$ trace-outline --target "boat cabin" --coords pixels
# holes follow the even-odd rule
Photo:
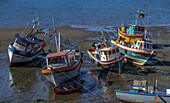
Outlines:
[[[137,49],[141,49],[152,50],[153,48],[152,47],[152,43],[144,41],[136,41],[135,44],[136,45],[131,47],[133,48],[133,47]]]
[[[54,67],[58,68],[67,67],[74,65],[75,62],[76,64],[76,60],[77,62],[79,58],[78,57],[79,54],[76,54],[79,52],[75,51],[69,51],[71,50],[67,51],[59,52],[49,54],[46,56],[46,60],[47,66],[50,70],[50,67]]]
[[[109,48],[104,48],[99,50],[100,60],[102,61],[106,61],[111,60],[115,58],[119,55],[120,55],[118,47],[111,47]]]
[[[119,51],[118,47],[107,47],[107,45],[105,44],[97,43],[99,44],[95,44],[95,53],[94,53],[97,59],[101,60],[102,61],[107,61],[115,58],[116,57],[118,56],[116,55],[120,55],[119,52]]]
[[[127,34],[141,34],[145,32],[146,27],[144,26],[134,25],[130,25],[129,23],[129,27],[125,27],[124,24],[121,28],[121,31]]]
[[[126,46],[130,48],[139,49],[152,50],[153,48],[152,49],[153,44],[149,42],[145,41],[135,41],[135,44],[130,43],[128,42],[120,41],[120,45],[122,45]]]
[[[29,40],[24,36],[17,34],[15,35],[16,39],[13,45],[14,48],[20,51],[25,52],[35,52],[41,48],[43,45],[44,47],[45,42],[37,38],[34,38],[34,40]]]

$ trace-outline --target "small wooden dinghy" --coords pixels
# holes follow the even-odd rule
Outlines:
[[[65,94],[69,93],[76,92],[84,87],[82,85],[83,82],[80,83],[76,82],[67,82],[69,83],[64,83],[59,85],[54,88],[54,92],[57,94]]]

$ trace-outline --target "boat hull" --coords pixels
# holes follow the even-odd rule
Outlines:
[[[52,82],[54,85],[63,83],[68,81],[72,78],[76,77],[78,74],[81,67],[82,62],[80,60],[76,67],[70,70],[64,71],[60,71],[53,73],[55,74],[49,73],[44,73],[44,74],[48,81]]]
[[[154,56],[153,53],[154,55],[154,51],[147,51],[147,52],[143,50],[139,50],[132,48],[126,47],[122,45],[118,44],[116,44],[116,42],[112,40],[112,43],[115,45],[119,46],[119,51],[124,54],[126,55],[124,56],[128,59],[132,60],[133,63],[139,65],[144,65],[150,58]]]
[[[27,53],[20,51],[16,50],[12,45],[12,43],[10,43],[8,47],[8,52],[10,64],[21,63],[27,62],[31,61],[36,58],[36,56],[44,49],[42,48],[36,52],[34,53]]]
[[[153,102],[155,98],[155,95],[157,94],[143,93],[133,92],[118,90],[114,90],[116,91],[116,95],[119,100],[127,101],[132,102],[152,102],[153,103]],[[170,103],[170,95],[160,94],[157,95],[160,97],[157,98],[157,102],[163,102],[164,99],[167,103]],[[161,96],[162,98],[163,99],[160,98]]]

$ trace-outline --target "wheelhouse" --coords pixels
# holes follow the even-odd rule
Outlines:
[[[135,46],[137,49],[143,49],[152,50],[153,48],[153,46],[152,48],[153,44],[149,42],[143,41],[136,41]]]
[[[35,52],[41,48],[41,47],[45,45],[45,42],[44,41],[39,39],[35,37],[31,40],[28,39],[30,38],[27,38],[24,36],[17,34],[15,35],[16,39],[14,43],[13,42],[13,47],[18,50],[24,52]]]

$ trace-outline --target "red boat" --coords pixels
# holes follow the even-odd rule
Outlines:
[[[74,92],[76,92],[81,89],[83,88],[83,87],[82,83],[76,82],[70,82],[66,83],[58,85],[54,88],[54,92],[57,94],[66,94]]]

